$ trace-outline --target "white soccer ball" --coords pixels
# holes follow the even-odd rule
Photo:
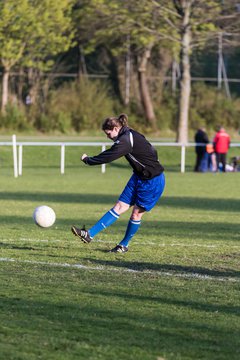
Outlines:
[[[53,225],[56,219],[56,216],[54,211],[51,207],[44,205],[40,205],[42,206],[39,206],[34,210],[33,217],[34,220],[37,225],[43,228],[47,228]]]

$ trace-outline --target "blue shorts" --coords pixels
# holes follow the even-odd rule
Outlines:
[[[125,188],[119,198],[119,200],[131,206],[136,205],[146,210],[146,211],[150,211],[154,207],[161,196],[163,192],[165,185],[165,177],[163,173],[157,176],[152,179],[148,180],[142,180],[135,174],[132,175]]]

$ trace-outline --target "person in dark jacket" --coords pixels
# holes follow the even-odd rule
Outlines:
[[[206,148],[205,144],[208,144],[209,142],[209,141],[205,128],[199,128],[196,133],[195,136],[195,141],[196,145],[195,149],[196,155],[196,162],[194,170],[196,172],[203,172],[202,165],[204,157],[206,154]]]
[[[121,114],[120,116],[107,118],[103,123],[102,128],[108,138],[114,142],[112,147],[95,156],[90,157],[84,153],[81,158],[84,163],[88,165],[99,165],[111,162],[124,156],[134,171],[126,186],[115,205],[93,226],[88,231],[84,228],[80,229],[73,225],[71,229],[74,235],[78,236],[84,243],[89,243],[98,233],[114,223],[119,217],[131,207],[133,207],[124,238],[117,246],[113,248],[110,252],[124,253],[128,251],[128,244],[139,228],[141,223],[141,219],[144,213],[151,210],[156,204],[163,192],[165,185],[164,169],[158,160],[157,152],[154,147],[150,144],[142,134],[128,127],[128,118],[126,114]]]

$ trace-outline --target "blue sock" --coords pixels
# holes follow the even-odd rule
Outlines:
[[[101,231],[111,225],[119,218],[119,214],[118,214],[112,209],[111,209],[92,227],[88,230],[90,237],[93,237]]]
[[[139,228],[141,224],[141,221],[138,221],[132,220],[130,218],[125,235],[123,239],[119,244],[127,247],[130,241],[134,235],[135,235]]]

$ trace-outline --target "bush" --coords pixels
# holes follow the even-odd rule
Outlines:
[[[71,131],[71,118],[70,113],[61,111],[57,112],[59,113],[47,114],[49,115],[45,114],[44,113],[37,117],[35,124],[38,130],[43,131],[41,132],[59,131],[62,133],[67,133],[70,129]]]
[[[75,82],[70,84],[66,84],[60,88],[52,92],[50,97],[46,105],[47,110],[45,114],[40,116],[37,123],[39,130],[49,131],[50,130],[58,130],[62,132],[67,132],[71,128],[78,132],[84,130],[94,129],[99,129],[103,119],[113,114],[114,102],[109,93],[109,89],[106,85],[99,81],[86,80],[82,80],[79,82]]]
[[[220,124],[228,128],[233,128],[237,129],[239,126],[239,121],[240,99],[230,99],[226,97],[225,93],[221,92],[217,89],[207,85],[203,84],[195,84],[192,88],[192,92],[190,109],[189,128],[196,128],[204,125],[209,128],[214,129]]]
[[[7,106],[5,114],[0,115],[0,127],[3,129],[11,129],[21,131],[29,130],[34,128],[40,131],[45,132],[57,131],[63,133],[69,133],[72,131],[81,131],[100,130],[103,119],[109,116],[123,112],[127,113],[129,117],[129,124],[134,128],[144,132],[151,132],[152,130],[147,123],[143,111],[136,99],[132,98],[130,103],[127,107],[123,107],[118,100],[113,98],[106,81],[83,79],[79,82],[77,81],[65,84],[51,92],[45,103],[32,105],[27,109],[23,107],[11,104]],[[220,124],[229,129],[239,129],[240,99],[231,99],[227,98],[224,92],[220,92],[214,87],[205,85],[204,83],[195,83],[192,87],[190,106],[189,127],[190,131],[200,126],[204,126],[210,130],[214,130]],[[177,127],[177,119],[179,92],[174,93],[166,86],[161,100],[161,104],[154,103],[158,129],[176,131]]]
[[[176,131],[177,127],[177,121],[178,105],[177,94],[175,95],[170,92],[170,90],[166,89],[163,95],[161,104],[157,107],[155,111],[157,119],[158,127],[160,130],[164,130],[169,129],[175,131]]]
[[[15,105],[10,104],[5,108],[5,113],[0,115],[0,124],[1,128],[8,129],[12,129],[22,131],[29,129],[30,125],[29,124],[24,110],[19,107]]]

